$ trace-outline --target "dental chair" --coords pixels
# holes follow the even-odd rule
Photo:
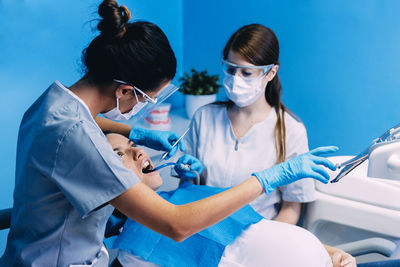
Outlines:
[[[341,169],[330,173],[332,177],[337,177],[329,184],[316,183],[316,201],[307,205],[304,226],[318,237],[322,243],[338,247],[355,256],[358,263],[390,259],[400,259],[400,124],[384,133],[380,138],[373,141],[369,147],[356,157],[342,156],[329,158]]]

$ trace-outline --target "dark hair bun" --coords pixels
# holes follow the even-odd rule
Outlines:
[[[102,18],[98,24],[97,28],[98,28],[103,36],[111,38],[119,38],[123,37],[126,31],[126,27],[127,23],[131,17],[131,14],[127,7],[123,6],[119,6],[117,2],[113,0],[104,0],[99,7],[98,12],[101,18]]]
[[[88,47],[83,50],[82,55],[83,64],[85,68],[84,71],[91,83],[98,85],[110,85],[114,79],[122,80],[130,83],[145,91],[156,91],[164,83],[173,79],[176,72],[176,58],[167,38],[161,29],[153,23],[142,21],[128,22],[130,18],[130,12],[126,7],[118,5],[115,0],[102,0],[97,12],[101,16],[98,26],[100,34],[91,41]]]

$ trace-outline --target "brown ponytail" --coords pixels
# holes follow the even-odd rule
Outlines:
[[[286,155],[286,136],[285,119],[284,115],[286,110],[286,108],[281,101],[281,94],[282,88],[279,77],[276,73],[274,78],[268,83],[266,88],[265,95],[267,101],[274,109],[276,113],[277,119],[274,129],[274,136],[276,152],[277,163],[281,163],[281,162],[285,161]]]
[[[276,106],[274,108],[277,115],[277,121],[274,130],[275,147],[276,149],[277,164],[282,162],[285,161],[286,155],[286,137],[285,120],[284,116],[285,112],[285,108],[283,104],[280,104],[280,107]]]

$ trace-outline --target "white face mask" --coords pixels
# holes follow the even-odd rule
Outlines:
[[[228,98],[234,102],[237,106],[242,107],[248,106],[254,103],[264,92],[267,84],[264,85],[262,80],[264,76],[257,78],[251,78],[247,79],[240,76],[236,75],[225,74],[223,82],[224,87]]]
[[[148,102],[140,102],[138,99],[135,91],[133,91],[135,95],[137,102],[137,103],[129,112],[125,113],[122,114],[119,108],[119,100],[117,97],[116,102],[117,106],[111,110],[105,113],[103,113],[103,116],[109,119],[114,120],[128,120],[133,116],[137,114],[143,107],[147,105]]]

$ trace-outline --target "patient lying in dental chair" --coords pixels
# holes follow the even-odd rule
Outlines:
[[[119,248],[118,260],[112,266],[236,266],[313,266],[317,267],[334,266],[355,266],[355,258],[341,250],[323,245],[314,235],[302,228],[292,225],[263,219],[248,205],[221,222],[190,237],[182,242],[178,243],[151,230],[129,219],[125,223],[123,230],[114,242],[114,247]],[[162,184],[162,180],[158,172],[144,173],[142,170],[153,166],[146,153],[122,135],[108,133],[107,138],[113,149],[121,158],[124,165],[135,173],[142,181],[155,190]],[[207,197],[225,190],[206,186],[197,186],[190,183],[184,183],[177,189],[170,192],[161,192],[160,195],[172,203],[183,204]]]

